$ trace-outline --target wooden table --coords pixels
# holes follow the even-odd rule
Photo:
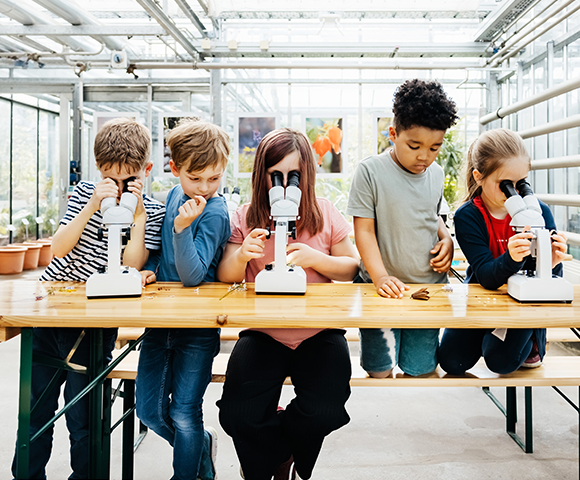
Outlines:
[[[377,295],[372,284],[310,284],[305,296],[257,296],[251,283],[245,291],[233,291],[226,295],[229,285],[216,283],[203,285],[198,288],[184,288],[181,284],[163,283],[148,285],[140,298],[86,299],[84,284],[68,282],[35,282],[16,280],[2,282],[0,292],[0,327],[6,337],[22,329],[18,443],[19,449],[19,477],[27,477],[30,407],[30,379],[32,364],[32,327],[88,327],[93,351],[98,351],[104,327],[291,327],[438,328],[447,327],[480,328],[580,327],[580,286],[575,286],[575,301],[571,304],[520,304],[508,296],[505,287],[495,291],[486,290],[477,285],[453,285],[453,292],[444,291],[441,285],[413,285],[402,299],[386,299]],[[92,356],[89,373],[93,379],[89,393],[92,403],[90,469],[91,478],[109,478],[108,454],[102,440],[103,419],[99,415],[103,400],[102,383],[111,367],[102,369],[102,357]],[[426,301],[410,299],[410,293],[427,286],[432,297]]]

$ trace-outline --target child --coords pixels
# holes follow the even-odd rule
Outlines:
[[[350,394],[349,382],[351,373],[349,353],[343,330],[329,329],[269,329],[243,330],[230,356],[222,398],[217,403],[220,409],[220,424],[233,439],[245,480],[296,479],[297,472],[303,480],[310,478],[325,436],[349,422],[349,418],[344,406]],[[274,228],[270,216],[269,191],[272,186],[271,173],[282,172],[286,184],[289,172],[299,171],[302,196],[299,209],[300,219],[296,222],[297,238],[288,245],[287,262],[304,267],[308,282],[326,283],[334,280],[351,281],[357,270],[358,258],[349,237],[350,226],[330,201],[315,197],[315,163],[309,142],[302,133],[289,129],[278,129],[265,136],[257,148],[252,177],[252,202],[239,208],[232,218],[232,234],[218,269],[218,278],[224,282],[254,282],[256,275],[274,260],[274,239],[266,240],[267,227]],[[278,405],[283,383],[287,375],[291,377],[297,395],[283,411]]]
[[[76,186],[68,204],[68,208],[52,241],[52,251],[56,256],[39,279],[45,281],[86,281],[91,275],[107,265],[107,239],[98,240],[98,230],[102,225],[101,200],[107,197],[120,198],[125,182],[129,190],[139,198],[134,217],[134,227],[131,231],[131,239],[123,251],[123,264],[140,269],[147,259],[148,250],[160,249],[160,235],[164,212],[164,205],[141,194],[144,180],[151,172],[152,164],[150,160],[151,138],[147,128],[129,118],[120,118],[105,123],[95,138],[94,151],[97,166],[103,179],[98,184],[82,181]],[[72,478],[88,478],[88,426],[89,398],[85,396],[66,413],[66,423],[70,434]],[[85,388],[91,380],[87,375],[61,369],[57,384],[35,409],[31,419],[31,436],[52,418],[57,410],[60,387],[64,384],[64,398],[67,403]],[[65,361],[84,329],[79,328],[34,328],[33,353]],[[40,479],[45,477],[45,468],[51,453],[53,431],[52,427],[30,445],[29,478]],[[48,366],[33,363],[31,405],[34,406],[57,371]],[[72,363],[87,366],[89,362],[88,336],[82,339],[73,356],[68,360]],[[117,329],[105,329],[103,335],[103,356],[109,363],[117,334]],[[16,476],[16,455],[12,473]]]
[[[498,186],[502,180],[509,180],[514,183],[527,177],[530,169],[530,159],[520,135],[505,129],[485,131],[471,146],[467,156],[467,199],[454,215],[457,240],[469,263],[466,283],[479,283],[486,289],[496,289],[506,283],[509,277],[522,269],[532,269],[534,260],[530,256],[530,239],[532,235],[528,226],[523,233],[515,234],[510,224],[511,219],[504,205],[506,198]],[[439,352],[439,360],[442,368],[450,374],[461,375],[474,366],[482,354],[489,369],[500,374],[510,373],[521,367],[536,367],[540,365],[545,353],[546,329],[514,329],[445,329]],[[562,276],[561,261],[567,249],[566,238],[559,233],[552,236],[552,260],[553,274]],[[547,229],[556,231],[554,219],[548,207],[540,202]]]
[[[226,243],[230,235],[229,218],[226,202],[217,192],[226,166],[230,149],[228,136],[220,127],[201,121],[189,121],[174,128],[166,139],[172,156],[169,164],[173,175],[181,180],[169,193],[166,202],[166,214],[162,230],[162,256],[150,260],[142,273],[144,283],[159,281],[181,281],[185,287],[216,281],[216,269]],[[150,330],[142,345],[136,382],[137,414],[144,423],[173,446],[173,480],[193,479],[209,480],[215,478],[216,435],[213,429],[204,430],[202,416],[203,395],[210,381],[213,359],[218,354],[220,345],[219,329],[207,328],[159,328]]]
[[[438,82],[427,82],[415,79],[407,81],[398,88],[394,96],[393,125],[389,127],[389,137],[393,145],[392,149],[362,161],[355,172],[350,192],[347,213],[353,215],[355,239],[361,258],[360,270],[355,282],[373,283],[379,295],[390,298],[402,298],[404,291],[409,290],[407,283],[446,283],[453,253],[452,240],[439,214],[440,206],[443,200],[444,175],[440,166],[434,163],[443,141],[446,130],[454,124],[457,119],[455,103],[448,98]],[[415,376],[432,372],[437,364],[438,329],[361,329],[361,366],[373,377],[386,377],[397,364],[405,373]]]

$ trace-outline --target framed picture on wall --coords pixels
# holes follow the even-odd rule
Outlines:
[[[272,131],[279,127],[279,117],[271,113],[238,113],[234,125],[234,177],[251,177],[253,167],[257,148],[263,137]]]
[[[155,168],[159,176],[173,176],[170,167],[169,162],[171,158],[171,153],[166,141],[167,135],[181,122],[189,120],[200,120],[201,118],[199,114],[194,112],[168,112],[159,115],[159,142],[158,168]]]
[[[346,176],[347,172],[345,128],[345,118],[341,117],[323,117],[305,116],[303,119],[303,128],[307,136],[312,147],[315,160],[317,164],[317,176],[330,178]]]
[[[94,144],[96,135],[105,123],[110,120],[116,118],[132,118],[139,122],[140,120],[140,112],[135,112],[126,111],[122,112],[93,112],[93,126],[91,132],[91,140],[89,156],[90,158],[88,172],[88,177],[83,175],[84,178],[90,181],[94,181],[99,182],[101,178],[96,167],[94,153]]]
[[[374,130],[374,138],[375,154],[380,154],[384,152],[391,144],[389,137],[388,128],[392,123],[393,117],[379,116],[375,116],[374,125],[373,132]]]

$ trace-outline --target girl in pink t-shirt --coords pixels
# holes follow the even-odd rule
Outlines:
[[[252,329],[243,331],[230,356],[222,397],[218,402],[221,426],[232,437],[246,480],[264,480],[279,479],[310,478],[325,436],[348,423],[349,417],[344,406],[350,394],[349,382],[351,373],[349,353],[343,330],[331,329]],[[289,172],[299,171],[302,196],[299,210],[300,218],[296,223],[297,239],[289,242],[287,261],[304,268],[308,282],[352,281],[358,270],[358,257],[349,237],[350,227],[332,203],[315,197],[315,163],[309,142],[302,133],[289,129],[278,129],[265,136],[257,148],[252,177],[252,204],[241,206],[232,218],[232,233],[218,269],[218,279],[223,282],[252,282],[265,265],[274,261],[274,240],[266,240],[267,226],[272,227],[268,192],[272,186],[271,175],[274,171],[283,173],[285,186]],[[292,380],[296,395],[284,410],[278,407],[283,382],[289,375]]]

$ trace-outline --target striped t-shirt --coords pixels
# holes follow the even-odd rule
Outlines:
[[[98,210],[89,220],[78,242],[68,254],[62,258],[55,257],[48,266],[40,278],[43,281],[78,281],[85,282],[94,273],[106,266],[108,261],[107,246],[107,238],[98,239],[98,229],[103,227],[101,210]],[[165,212],[165,206],[159,202],[143,194],[144,205],[147,215],[145,234],[145,245],[148,250],[159,250],[161,246],[161,229]],[[82,181],[75,188],[69,200],[67,210],[60,223],[62,225],[67,225],[72,219],[76,217],[89,201],[96,187],[95,183]]]

